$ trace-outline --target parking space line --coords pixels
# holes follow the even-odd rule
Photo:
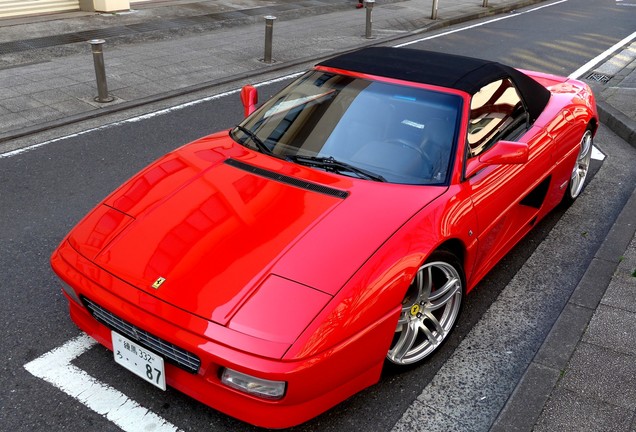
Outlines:
[[[48,382],[115,424],[126,432],[132,432],[142,430],[151,430],[155,432],[178,432],[178,428],[153,412],[143,407],[119,391],[110,386],[99,381],[84,371],[71,364],[73,360],[94,346],[97,342],[84,333],[34,360],[24,365],[25,369],[35,376]]]
[[[595,160],[603,161],[606,157],[607,156],[594,145],[592,148],[592,153],[591,158]]]

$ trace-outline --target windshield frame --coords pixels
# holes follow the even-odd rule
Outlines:
[[[330,104],[336,103],[341,91],[349,86],[355,91],[355,85],[363,88],[354,95],[354,102],[362,93],[387,98],[381,91],[411,92],[417,96],[419,104],[439,105],[447,115],[453,117],[447,123],[449,127],[437,128],[446,131],[444,149],[446,153],[441,160],[447,164],[443,171],[430,178],[413,176],[409,177],[396,170],[390,171],[385,166],[369,165],[366,160],[358,160],[323,151],[328,146],[331,135],[323,140],[317,140],[319,146],[315,152],[307,152],[303,145],[295,146],[275,138],[271,140],[272,132],[259,137],[273,151],[272,156],[298,163],[287,156],[297,156],[331,158],[387,178],[388,183],[420,185],[448,185],[454,170],[459,139],[461,133],[467,95],[462,91],[417,83],[318,66],[299,77],[271,98],[239,124],[258,135],[263,122],[268,121],[275,116],[288,116],[293,112],[296,117],[283,120],[292,122],[309,107],[313,109],[326,101]],[[344,88],[325,87],[324,91],[304,95],[300,92],[296,99],[284,100],[291,94],[313,79],[324,77],[325,82],[332,80],[336,83],[345,82]],[[233,129],[230,133],[231,137],[240,144],[259,151],[244,132]],[[326,134],[333,134],[336,127],[351,128],[343,119],[351,108],[347,106],[340,116],[333,116],[335,120],[332,130],[328,130]],[[426,126],[421,122],[404,119],[398,126],[424,130]],[[320,130],[318,123],[323,117],[317,117],[315,124],[309,125]],[[404,97],[405,102],[416,102],[416,97]],[[338,172],[343,175],[360,177],[350,172]],[[380,145],[376,144],[374,150],[385,151]],[[381,154],[375,159],[381,159]]]

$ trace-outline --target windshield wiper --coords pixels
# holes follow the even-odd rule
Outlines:
[[[290,161],[305,165],[324,169],[328,171],[341,173],[344,172],[350,172],[359,176],[359,177],[381,182],[386,182],[386,179],[380,175],[354,166],[342,161],[337,160],[330,156],[330,157],[303,156],[299,155],[289,155],[285,158]]]
[[[271,155],[273,154],[272,150],[268,146],[252,131],[240,125],[236,125],[236,129],[242,132],[250,138],[255,144],[258,149],[263,153]]]

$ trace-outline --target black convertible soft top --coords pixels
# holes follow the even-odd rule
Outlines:
[[[510,78],[518,89],[533,121],[540,115],[550,99],[550,92],[535,80],[511,67],[492,61],[443,53],[405,48],[372,47],[337,56],[317,65],[397,79],[457,89],[473,95],[485,85],[502,78]]]

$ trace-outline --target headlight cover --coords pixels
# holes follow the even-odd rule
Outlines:
[[[286,389],[286,382],[282,381],[273,381],[255,377],[235,371],[231,369],[225,368],[222,373],[221,378],[222,383],[230,387],[249,394],[268,400],[278,400],[284,397]]]
[[[268,341],[292,344],[332,298],[330,295],[312,288],[270,273],[267,278],[230,320],[228,327],[233,330]]]
[[[73,300],[77,303],[77,304],[82,305],[82,303],[79,298],[77,294],[73,288],[65,282],[61,280],[62,290]]]

